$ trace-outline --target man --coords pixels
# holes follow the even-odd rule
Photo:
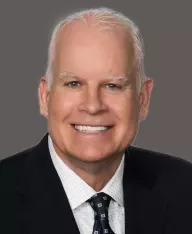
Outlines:
[[[57,25],[51,38],[46,76],[41,78],[39,88],[40,113],[48,119],[48,133],[37,146],[3,160],[1,164],[1,209],[2,219],[1,233],[60,234],[68,233],[95,234],[111,233],[120,234],[171,234],[192,233],[191,215],[192,211],[192,168],[191,164],[180,159],[163,154],[142,149],[131,146],[136,135],[139,121],[144,120],[148,111],[153,81],[145,76],[144,70],[142,41],[138,29],[133,22],[121,14],[107,8],[99,8],[79,12],[71,15]]]

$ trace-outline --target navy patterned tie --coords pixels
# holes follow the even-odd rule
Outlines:
[[[109,225],[108,214],[108,209],[111,198],[110,196],[102,192],[96,194],[88,200],[88,201],[93,209],[94,210],[95,218],[95,222],[93,228],[93,233],[91,234],[114,234],[114,233],[110,227]]]

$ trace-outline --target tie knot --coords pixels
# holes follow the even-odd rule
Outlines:
[[[102,219],[108,218],[108,209],[111,198],[110,196],[102,192],[100,193],[98,193],[91,197],[88,201],[95,212],[95,216],[100,217],[98,218]]]

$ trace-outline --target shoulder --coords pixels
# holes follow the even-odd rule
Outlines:
[[[46,134],[40,141],[38,144],[32,147],[18,153],[10,156],[1,160],[0,161],[0,179],[3,178],[8,178],[16,176],[21,174],[27,168],[33,167],[40,158],[39,156],[46,154],[47,154],[48,150],[48,134]]]
[[[136,182],[139,183],[139,188],[142,188],[139,193],[139,199],[142,200],[141,196],[144,194],[148,196],[152,201],[157,201],[161,204],[165,205],[166,216],[165,216],[167,233],[188,233],[191,228],[192,194],[192,163],[189,162],[181,158],[170,155],[130,146],[127,151],[127,158],[132,158],[126,162],[131,162],[133,174],[136,178]],[[129,171],[126,173],[129,174]]]
[[[192,173],[192,163],[182,158],[167,154],[146,149],[130,146],[128,151],[134,159],[136,161],[138,161],[143,164],[141,165],[147,166],[152,169],[153,167],[157,172],[161,173],[162,172],[166,173],[171,172],[177,171],[177,172],[185,170],[187,174],[187,172]]]
[[[45,166],[45,163],[50,164],[51,159],[49,159],[48,138],[48,132],[40,141],[37,145],[34,146],[16,154],[10,156],[0,161],[0,187],[5,191],[11,192],[11,193],[22,187],[22,188],[29,182],[27,182],[29,177],[32,178],[37,174],[37,171],[41,171]]]
[[[34,147],[26,149],[24,151],[18,152],[18,153],[7,157],[1,160],[0,161],[1,168],[3,169],[4,167],[10,169],[8,168],[12,169],[16,167],[19,167],[20,168],[23,164],[30,153],[33,151]]]
[[[33,152],[34,148],[35,147],[33,147],[25,150],[14,155],[12,155],[0,161],[0,184],[5,186],[6,188],[10,188],[16,186],[16,185],[20,180],[21,182],[22,177],[24,174],[26,164],[31,153]]]
[[[166,191],[171,194],[178,193],[190,192],[192,196],[192,163],[179,157],[149,150],[135,147],[131,146],[128,151],[134,163],[138,169],[138,172],[141,168],[141,170],[150,175],[154,175],[156,179],[155,187],[161,191]]]

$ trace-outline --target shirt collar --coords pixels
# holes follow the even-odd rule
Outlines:
[[[124,164],[124,159],[125,155],[123,155],[122,159],[119,166],[116,171],[112,178],[110,180],[104,187],[101,191],[111,196],[120,206],[124,206],[123,195],[123,182]]]
[[[83,180],[72,170],[65,164],[57,154],[54,148],[52,140],[50,136],[48,136],[48,145],[51,157],[52,160],[55,168],[59,176],[64,188],[69,202],[72,209],[73,210],[85,202],[97,192],[91,187]],[[121,162],[118,168],[113,176],[100,192],[104,192],[112,197],[120,206],[124,206],[123,199],[123,184],[122,184],[124,168],[124,158],[125,156],[123,155]]]

